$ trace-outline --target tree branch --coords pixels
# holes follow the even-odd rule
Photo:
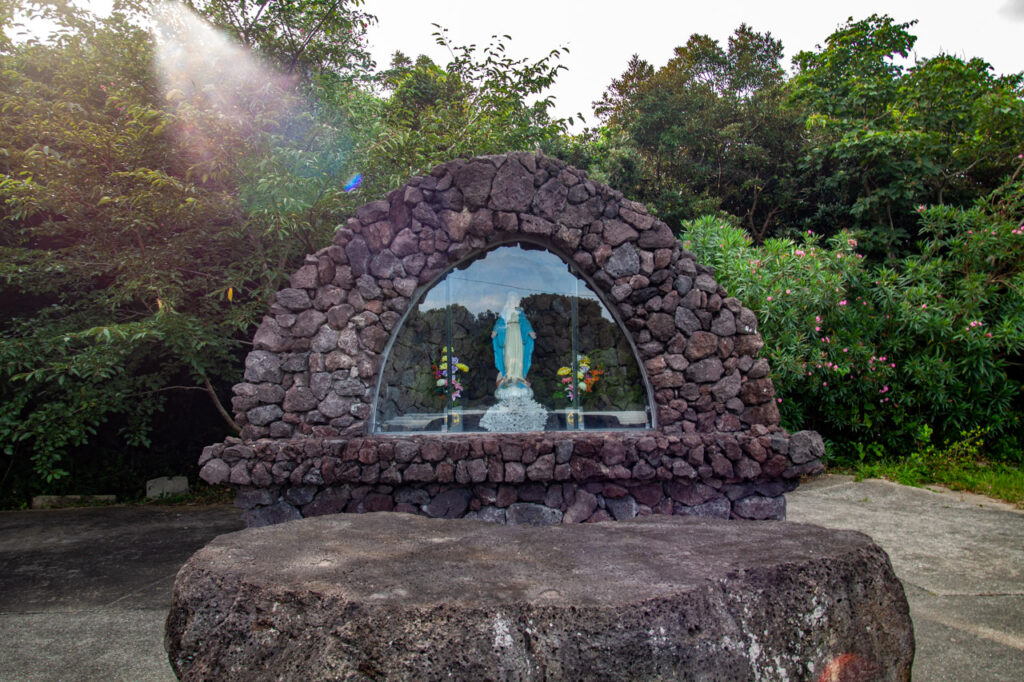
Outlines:
[[[160,392],[172,390],[194,390],[206,392],[211,398],[219,414],[236,433],[240,432],[241,428],[226,410],[217,395],[207,377],[203,376],[204,387],[196,386],[179,386],[181,385],[169,386],[133,394],[139,396],[148,395]]]
[[[204,374],[203,379],[206,390],[210,396],[216,408],[220,414],[233,430],[237,433],[241,431],[240,427],[226,410],[220,400],[208,379]]]

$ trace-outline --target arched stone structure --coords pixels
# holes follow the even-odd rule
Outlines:
[[[751,518],[784,518],[784,492],[793,488],[801,475],[821,471],[822,441],[815,432],[788,434],[781,428],[767,361],[756,357],[763,344],[754,314],[715,282],[712,269],[696,263],[667,227],[640,205],[557,160],[528,152],[449,162],[359,210],[328,247],[310,256],[278,296],[254,337],[254,349],[246,359],[245,381],[235,386],[234,406],[242,437],[205,448],[200,463],[205,481],[236,485],[249,523],[254,526],[321,513],[395,510],[449,517],[471,515],[496,521],[542,523],[626,518],[645,513],[676,513]],[[652,428],[633,431],[547,431],[526,433],[382,434],[369,431],[385,348],[412,302],[457,264],[496,245],[522,240],[564,254],[614,313],[632,340],[653,399]]]

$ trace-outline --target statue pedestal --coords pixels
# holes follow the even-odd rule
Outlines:
[[[480,424],[486,431],[497,432],[523,432],[544,430],[547,420],[547,410],[533,399],[533,390],[523,382],[511,382],[496,389],[495,396],[498,400],[497,404],[489,408],[481,419]]]

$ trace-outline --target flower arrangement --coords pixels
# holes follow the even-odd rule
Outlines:
[[[593,365],[590,358],[585,355],[577,355],[577,371],[575,380],[572,376],[572,368],[567,366],[560,367],[556,374],[560,377],[558,387],[554,393],[554,397],[571,401],[575,401],[578,394],[593,392],[594,387],[604,373],[604,369]]]
[[[454,356],[454,350],[450,347],[442,347],[440,359],[437,364],[432,364],[435,381],[435,393],[442,396],[446,394],[446,386],[450,380],[452,390],[450,395],[452,402],[459,398],[464,388],[458,377],[459,372],[468,372],[470,368],[464,363],[460,362],[458,357]]]

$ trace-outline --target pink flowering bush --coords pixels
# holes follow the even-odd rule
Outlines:
[[[682,240],[701,260],[715,267],[718,282],[757,313],[785,426],[818,429],[841,450],[860,444],[883,444],[890,455],[897,446],[915,446],[921,434],[931,428],[938,443],[976,427],[989,428],[989,441],[1005,451],[1020,452],[1024,337],[1024,195],[1019,180],[1015,192],[999,192],[969,211],[942,206],[922,207],[917,212],[923,237],[916,255],[882,264],[870,264],[858,253],[856,235],[842,232],[825,243],[811,232],[798,239],[770,239],[755,247],[743,230],[717,218],[703,218],[687,224]]]

